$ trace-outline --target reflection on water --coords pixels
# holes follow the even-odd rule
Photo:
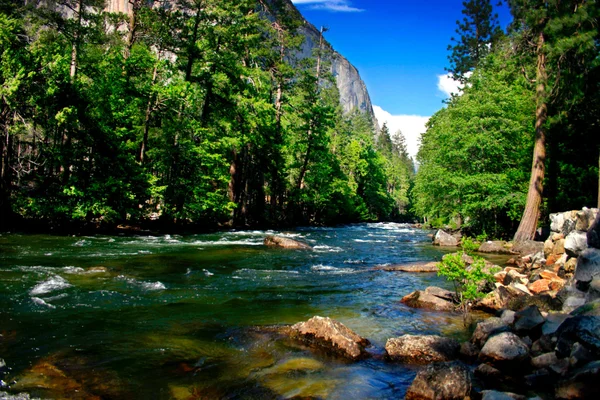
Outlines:
[[[0,237],[0,354],[13,369],[9,378],[18,380],[12,389],[50,398],[172,399],[233,398],[402,398],[415,373],[410,367],[387,363],[379,356],[352,364],[311,350],[282,337],[273,326],[291,324],[319,315],[337,319],[373,343],[372,354],[381,355],[386,339],[406,333],[441,333],[460,337],[465,335],[461,317],[405,308],[398,300],[413,290],[430,285],[446,286],[435,274],[410,274],[374,270],[375,265],[440,259],[443,252],[430,246],[426,233],[401,224],[383,223],[326,228],[304,228],[291,232],[249,231],[196,235],[59,237],[55,236],[5,234]],[[264,236],[276,233],[312,244],[314,251],[291,251],[262,247]]]

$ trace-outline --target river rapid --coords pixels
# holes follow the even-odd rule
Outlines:
[[[405,365],[390,363],[381,358],[386,339],[400,335],[422,333],[466,337],[460,316],[411,309],[398,302],[403,295],[430,285],[449,286],[434,274],[411,274],[376,270],[377,265],[439,260],[444,252],[430,245],[429,232],[394,223],[377,223],[324,228],[302,228],[292,231],[237,231],[197,235],[67,237],[63,236],[6,234],[0,235],[0,355],[12,369],[5,379],[13,392],[24,391],[43,398],[154,399],[254,398],[259,399],[305,397],[335,399],[402,399],[417,370]],[[351,363],[270,335],[270,326],[305,321],[316,314],[336,319],[371,341],[373,358]],[[277,234],[308,242],[314,250],[304,251],[265,248],[262,243],[267,234]]]

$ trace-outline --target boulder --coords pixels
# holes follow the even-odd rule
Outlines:
[[[550,335],[554,334],[565,320],[570,317],[568,314],[556,313],[551,313],[547,315],[547,316],[545,321],[542,326],[542,335]]]
[[[600,317],[600,299],[597,299],[590,302],[585,303],[569,313],[573,316],[595,316]]]
[[[331,351],[347,358],[356,360],[366,356],[365,348],[369,343],[368,339],[363,338],[341,323],[326,317],[315,316],[307,321],[298,323],[291,327],[292,336],[310,344],[313,344]]]
[[[554,247],[554,242],[552,238],[548,238],[544,243],[544,249],[543,247],[544,255],[547,257],[552,254],[552,251]]]
[[[481,243],[478,252],[484,253],[505,254],[515,254],[512,250],[505,247],[507,242],[501,241],[489,241]]]
[[[436,272],[439,270],[438,266],[438,262],[429,262],[425,263],[416,263],[397,265],[388,265],[378,266],[374,268],[378,270],[391,271],[395,271],[416,273],[431,272]]]
[[[538,356],[542,354],[554,351],[555,346],[555,342],[554,342],[552,337],[547,335],[543,335],[531,345],[530,355],[534,356]]]
[[[401,302],[406,305],[413,308],[419,308],[432,310],[439,311],[453,311],[456,307],[454,303],[431,294],[425,291],[415,291],[406,296],[401,299]]]
[[[489,337],[499,333],[506,332],[510,331],[510,326],[500,318],[492,317],[478,323],[475,329],[471,338],[471,342],[480,348],[485,344]]]
[[[521,362],[527,358],[529,354],[529,348],[517,335],[511,332],[502,332],[489,338],[483,347],[478,358],[482,361],[486,361],[496,365],[516,364]]]
[[[573,231],[566,236],[564,246],[565,252],[571,256],[578,257],[587,247],[587,237],[585,232],[577,231]]]
[[[598,212],[595,220],[587,232],[587,241],[588,247],[600,249],[600,212]]]
[[[507,271],[503,284],[506,286],[510,285],[512,283],[528,284],[528,280],[527,275],[522,274],[512,269]]]
[[[290,249],[302,249],[304,250],[312,248],[308,244],[292,239],[278,236],[268,235],[264,240],[264,246],[275,247]]]
[[[576,268],[578,258],[577,258],[572,257],[565,261],[564,268],[565,272],[570,273],[574,273]]]
[[[513,323],[514,321],[516,312],[512,310],[506,309],[505,311],[504,309],[500,317],[502,321],[509,325]]]
[[[564,215],[564,213],[554,213],[549,215],[550,220],[551,224],[550,228],[552,232],[562,232],[563,225],[565,220]]]
[[[473,306],[473,310],[480,310],[488,312],[495,312],[508,307],[509,303],[518,297],[526,295],[522,292],[506,286],[498,286],[497,288],[483,298],[477,301]]]
[[[492,390],[485,390],[481,392],[482,395],[481,400],[526,400],[528,399],[524,396],[509,392],[503,392]]]
[[[471,362],[475,361],[478,357],[479,353],[479,349],[475,344],[468,342],[463,342],[460,346],[460,351],[459,351],[461,359]]]
[[[545,292],[550,291],[550,285],[551,281],[546,279],[539,279],[534,282],[528,285],[527,287],[532,294],[539,294]]]
[[[594,316],[575,316],[564,321],[557,330],[556,334],[558,338],[556,348],[557,355],[562,358],[569,356],[574,343],[578,342],[595,355],[595,357],[600,357],[600,317]]]
[[[453,236],[440,229],[435,235],[433,242],[434,245],[445,246],[457,246],[459,245],[459,241]]]
[[[449,290],[434,286],[430,286],[425,289],[426,293],[437,297],[445,300],[453,302],[456,301],[457,296],[456,293]]]
[[[598,212],[596,208],[595,210],[585,207],[581,211],[576,212],[576,221],[575,230],[587,232],[590,228],[594,222],[595,219]]]
[[[600,250],[593,248],[591,248],[584,251],[578,258],[574,276],[575,280],[585,283],[591,282],[594,277],[600,277]]]
[[[553,351],[546,353],[542,354],[531,359],[531,363],[532,367],[537,368],[535,369],[547,368],[559,362],[555,352]]]
[[[520,311],[516,312],[513,327],[517,332],[522,333],[526,333],[531,331],[541,326],[545,321],[544,317],[541,314],[537,306],[531,305]]]
[[[586,296],[586,302],[591,302],[600,299],[600,278],[595,278],[589,285],[588,290]]]
[[[573,344],[569,358],[569,365],[573,368],[580,367],[594,360],[594,357],[591,351],[590,351],[577,342]]]
[[[454,400],[462,400],[468,397],[471,390],[472,380],[469,370],[463,365],[459,363],[437,363],[429,365],[418,373],[408,390],[405,397],[406,400]]]
[[[422,364],[435,362],[452,361],[458,357],[460,348],[460,344],[456,340],[435,335],[404,335],[400,337],[388,339],[386,343],[385,348],[387,355],[391,360],[398,361],[405,363]]]
[[[567,378],[557,384],[555,394],[556,399],[598,399],[598,382],[600,378],[600,361],[594,361],[572,371]]]
[[[534,254],[541,252],[543,253],[544,243],[542,242],[529,240],[525,241],[515,242],[513,245],[512,250],[524,256]]]

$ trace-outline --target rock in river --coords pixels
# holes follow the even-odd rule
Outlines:
[[[369,343],[368,339],[363,338],[341,323],[326,317],[315,316],[307,321],[298,323],[291,327],[292,336],[299,338],[303,341],[332,351],[347,358],[356,360],[366,356],[365,348]]]
[[[445,361],[451,361],[457,358],[460,348],[460,344],[456,340],[435,335],[404,335],[400,337],[388,339],[385,348],[390,359],[406,363],[413,363],[420,364]]]
[[[432,292],[431,288],[428,288],[424,291],[416,291],[409,294],[402,298],[401,302],[412,308],[420,308],[439,311],[452,311],[456,309],[454,303],[438,296]]]
[[[453,236],[449,234],[442,230],[438,230],[434,238],[433,244],[435,245],[444,246],[457,246],[459,245],[459,241]]]
[[[408,390],[405,399],[408,400],[453,400],[464,399],[469,396],[471,389],[471,376],[468,370],[463,364],[457,363],[437,363],[429,365],[418,373]]]
[[[282,237],[278,236],[268,235],[264,240],[264,245],[271,247],[277,247],[289,249],[311,249],[311,246],[305,243],[292,239]]]
[[[375,269],[380,270],[388,271],[415,272],[419,273],[426,272],[437,272],[439,268],[438,267],[438,262],[432,261],[434,262],[420,263],[415,263],[396,265],[384,265],[375,267]]]

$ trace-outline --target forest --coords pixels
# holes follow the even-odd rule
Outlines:
[[[596,205],[599,201],[600,103],[600,64],[599,7],[596,1],[509,0],[513,21],[504,33],[489,0],[464,0],[464,21],[457,21],[457,36],[450,41],[449,71],[463,86],[429,121],[416,161],[410,158],[401,132],[389,132],[359,110],[345,115],[340,106],[339,94],[329,67],[331,52],[321,32],[320,44],[310,59],[296,58],[303,38],[297,31],[303,19],[289,2],[282,0],[175,0],[167,2],[131,0],[131,14],[107,12],[103,0],[62,0],[55,3],[0,0],[0,212],[2,229],[28,226],[61,228],[156,224],[165,227],[239,227],[317,225],[384,220],[421,221],[432,227],[451,226],[479,236],[531,239],[548,213]]]
[[[51,7],[47,4],[3,0],[0,17],[1,151],[0,205],[3,225],[28,224],[57,227],[87,226],[100,227],[121,223],[140,224],[151,220],[164,226],[222,227],[277,226],[368,221],[399,218],[407,210],[409,181],[415,170],[402,142],[393,143],[386,129],[380,130],[368,115],[358,112],[344,115],[340,109],[339,95],[329,68],[331,52],[321,35],[321,44],[310,59],[299,60],[295,56],[303,38],[296,32],[303,19],[288,1],[228,0],[224,1],[182,0],[167,2],[133,0],[131,14],[108,13],[102,0],[64,0]]]
[[[514,19],[506,32],[501,31],[490,0],[468,0],[463,2],[463,21],[457,21],[456,38],[451,39],[448,71],[463,82],[462,93],[457,93],[429,120],[427,131],[423,134],[417,159],[419,167],[412,196],[414,212],[434,226],[448,225],[478,235],[496,238],[534,239],[537,226],[547,221],[548,213],[599,206],[600,100],[600,41],[598,20],[600,8],[596,1],[572,1],[510,0],[508,4]]]

